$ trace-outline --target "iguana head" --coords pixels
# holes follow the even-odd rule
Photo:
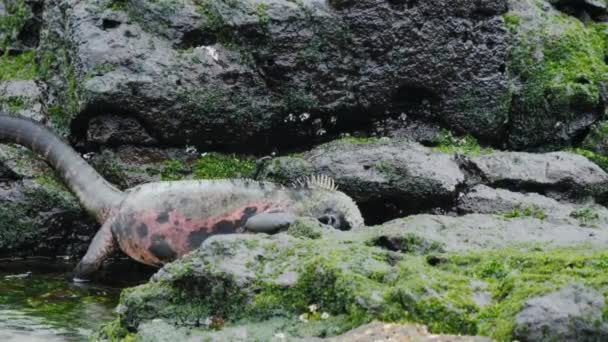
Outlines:
[[[297,190],[303,192],[302,198],[299,202],[299,210],[301,215],[309,216],[318,219],[321,223],[329,225],[340,230],[350,230],[354,228],[358,228],[364,226],[364,220],[358,207],[352,198],[342,192],[338,191],[334,183],[333,179],[325,176],[312,176],[312,177],[300,180],[294,184]]]

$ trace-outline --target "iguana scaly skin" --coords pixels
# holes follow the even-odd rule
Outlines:
[[[149,183],[122,192],[106,181],[74,150],[46,128],[29,120],[0,114],[0,140],[26,146],[47,160],[79,199],[84,208],[102,224],[90,245],[87,252],[74,271],[74,280],[88,279],[109,255],[118,248],[135,260],[148,265],[159,266],[176,259],[196,248],[210,235],[235,233],[248,231],[272,233],[290,225],[299,216],[309,216],[340,230],[347,230],[364,225],[361,213],[351,198],[336,189],[332,180],[326,177],[312,177],[289,189],[272,183],[241,179],[201,180]]]

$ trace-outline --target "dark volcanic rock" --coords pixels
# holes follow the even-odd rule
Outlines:
[[[456,217],[433,215],[417,215],[391,221],[377,227],[383,228],[382,233],[375,233],[385,236],[381,241],[391,241],[395,235],[399,236],[406,232],[421,239],[430,245],[442,246],[441,249],[448,252],[456,252],[498,249],[514,245],[536,245],[550,248],[585,245],[601,248],[608,243],[608,232],[605,217],[603,223],[593,227],[589,227],[574,221],[557,222],[538,218],[531,214],[522,213],[515,217],[486,214],[472,214]]]
[[[4,161],[3,166],[9,170],[12,176],[7,179],[0,179],[0,257],[39,256],[53,257],[58,256],[80,256],[85,252],[92,237],[98,229],[98,225],[80,206],[76,199],[53,174],[49,167],[23,148],[0,146],[0,158]]]
[[[583,147],[584,147],[596,153],[606,156],[608,156],[608,121],[601,121],[592,127],[589,134],[588,134],[583,143]]]
[[[597,226],[608,225],[608,208],[592,203],[577,204],[565,202],[559,202],[551,198],[535,193],[522,193],[501,189],[495,189],[482,185],[478,185],[468,191],[459,198],[457,208],[458,212],[466,214],[472,213],[489,214],[498,214],[508,216],[523,216],[536,217],[557,224],[563,224]]]
[[[603,202],[608,201],[608,174],[586,158],[572,153],[560,152],[540,154],[517,152],[495,152],[468,158],[470,171],[477,174],[483,183],[495,187],[506,188],[514,190],[527,190],[557,197],[571,196],[578,197],[591,196]]]
[[[421,2],[333,1],[294,2],[285,0],[257,2],[188,1],[170,2],[128,1],[122,6],[114,6],[110,0],[51,2],[46,3],[45,50],[66,46],[73,72],[64,74],[75,79],[77,92],[71,101],[78,127],[96,115],[132,116],[145,126],[151,136],[161,143],[225,146],[242,149],[245,142],[256,142],[256,148],[305,142],[328,133],[357,127],[373,120],[406,115],[441,124],[495,141],[507,119],[508,86],[506,74],[507,32],[501,15],[506,11],[506,1],[446,1]],[[56,87],[52,87],[58,98],[65,98]],[[61,33],[59,39],[49,39],[57,32]]]
[[[31,80],[16,80],[0,82],[0,111],[7,113],[17,114],[24,117],[40,122],[46,121],[46,112],[44,104],[43,92],[45,91],[45,84]]]
[[[148,339],[158,335],[181,340],[186,338],[220,340],[273,340],[335,336],[353,328],[376,318],[398,322],[405,321],[426,324],[431,332],[467,335],[484,334],[500,340],[536,340],[543,324],[555,328],[560,337],[604,336],[605,326],[601,313],[604,303],[600,283],[605,271],[603,250],[608,240],[607,225],[592,229],[573,226],[549,224],[535,218],[506,219],[492,215],[468,215],[459,218],[427,215],[419,215],[379,226],[348,231],[322,230],[320,237],[295,236],[291,230],[271,236],[263,234],[232,234],[211,236],[196,250],[179,260],[164,266],[147,284],[126,290],[122,295],[117,325]],[[594,289],[566,289],[539,299],[532,298],[579,281],[594,282]],[[380,334],[378,326],[346,333],[352,338],[360,334]],[[519,325],[513,333],[510,327],[516,320]],[[487,293],[480,302],[480,290]],[[520,314],[512,308],[524,308]],[[532,329],[527,336],[524,327]],[[489,318],[495,324],[486,325]]]
[[[290,157],[278,158],[272,161],[265,171],[266,177],[286,183],[294,182],[299,177],[315,174],[323,174],[334,178],[340,189],[355,199],[365,212],[381,212],[384,217],[373,218],[368,223],[380,222],[409,213],[438,208],[451,207],[465,178],[453,156],[433,150],[415,143],[397,139],[359,140],[347,138],[323,145],[301,155],[301,158]]]
[[[583,18],[586,16],[591,16],[596,18],[600,18],[608,13],[608,7],[605,1],[601,0],[549,0],[549,2],[561,10],[570,14]]]
[[[524,308],[516,317],[513,337],[520,341],[602,341],[608,339],[608,325],[602,317],[605,304],[604,296],[601,292],[575,283],[555,292],[539,297],[530,299],[525,303]]]
[[[89,123],[87,134],[87,140],[95,144],[110,146],[113,145],[149,145],[157,143],[134,118],[115,116],[99,116],[92,119]]]

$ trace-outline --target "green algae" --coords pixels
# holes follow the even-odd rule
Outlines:
[[[169,159],[164,161],[160,171],[161,181],[174,181],[188,178],[201,179],[247,178],[252,175],[256,167],[255,160],[233,154],[225,154],[213,152],[204,154],[194,161],[186,161],[175,159]]]
[[[557,290],[570,283],[580,283],[602,290],[608,289],[608,253],[579,248],[549,250],[533,249],[515,249],[447,254],[432,247],[421,254],[406,248],[400,253],[380,247],[387,245],[373,238],[362,242],[346,240],[341,242],[325,236],[321,239],[295,239],[287,246],[263,239],[253,247],[234,240],[227,244],[216,242],[213,257],[241,255],[237,250],[265,250],[262,257],[246,266],[256,276],[244,282],[206,258],[192,255],[166,269],[172,277],[125,291],[121,302],[127,309],[121,318],[121,325],[136,328],[140,322],[155,318],[170,320],[179,326],[205,330],[199,323],[209,316],[218,316],[229,326],[279,319],[293,322],[297,325],[320,324],[320,333],[334,335],[375,319],[396,322],[415,322],[427,325],[432,332],[489,336],[501,341],[510,340],[515,318],[527,299]],[[492,299],[487,305],[481,306],[473,301],[473,281],[485,283]],[[292,285],[286,286],[274,281],[288,271],[295,272],[298,277]],[[312,305],[319,313],[326,313],[332,320],[320,320],[309,312]],[[294,329],[293,336],[305,336],[302,329]]]
[[[580,155],[581,155],[585,157],[603,169],[603,170],[608,171],[608,156],[606,156],[602,154],[596,153],[592,151],[580,148],[574,148],[576,149],[572,149],[569,151]]]
[[[511,33],[513,42],[511,48],[508,66],[509,77],[513,84],[513,102],[511,106],[511,144],[520,148],[543,144],[562,145],[569,142],[559,141],[556,129],[568,124],[584,113],[596,112],[601,106],[599,92],[599,84],[607,80],[608,68],[605,62],[607,43],[606,25],[602,23],[584,23],[576,18],[554,10],[544,10],[539,7],[530,9],[535,15],[523,15],[517,12],[510,12],[505,15],[505,22]]]
[[[190,170],[185,166],[183,162],[179,160],[172,159],[170,160],[166,160],[161,171],[161,181],[173,181],[183,179],[185,175]]]
[[[551,32],[549,27],[544,27],[541,32],[526,33],[534,36],[526,37],[523,32],[519,45],[513,46],[510,71],[524,80],[523,99],[524,108],[532,112],[543,111],[543,100],[548,99],[555,113],[568,114],[572,106],[580,105],[586,108],[596,105],[599,99],[598,82],[605,80],[607,68],[604,62],[606,43],[603,25],[586,25],[571,17],[564,15],[553,15],[550,20],[559,24],[563,31],[559,33]],[[538,46],[533,44],[534,38],[541,39],[542,53],[542,59],[538,61],[537,52]]]
[[[35,79],[37,74],[37,70],[33,51],[29,51],[14,56],[6,54],[0,56],[0,80],[4,81],[7,80],[28,80]]]
[[[466,135],[462,137],[456,137],[451,131],[443,129],[433,140],[434,149],[446,153],[458,153],[472,155],[478,155],[492,152],[492,149],[486,148],[482,148],[476,139],[470,135]]]
[[[10,45],[16,41],[19,34],[25,25],[28,14],[28,8],[25,1],[13,1],[6,4],[5,14],[0,16],[0,35],[2,38],[0,41],[0,51],[5,51]]]
[[[40,186],[22,189],[26,199],[22,201],[8,202],[0,203],[0,248],[10,250],[16,250],[23,245],[36,240],[42,229],[46,228],[38,216],[41,211],[48,210],[48,208],[61,208],[66,211],[77,212],[81,211],[79,204],[76,200],[59,181],[50,176],[39,176],[35,180]]]
[[[100,323],[114,317],[113,308],[117,305],[119,289],[100,286],[79,286],[66,281],[63,274],[55,273],[42,273],[35,271],[18,276],[12,275],[5,272],[0,272],[0,317],[0,328],[3,332],[3,336],[15,335],[15,339],[27,340],[30,333],[38,337],[46,336],[50,339],[59,337],[69,341],[84,340],[99,327]],[[28,326],[26,330],[14,328]]]
[[[245,178],[250,176],[254,172],[256,165],[254,160],[240,158],[235,155],[229,155],[214,153],[208,153],[199,158],[193,165],[193,174],[195,179],[209,179],[232,178]]]
[[[589,150],[596,150],[600,145],[608,143],[608,121],[604,121],[600,122],[593,126],[583,142],[582,147]]]
[[[501,215],[505,218],[511,219],[513,218],[532,217],[540,220],[544,220],[546,218],[546,214],[543,209],[539,207],[534,205],[530,206],[523,206],[519,205],[511,210]]]
[[[591,225],[598,221],[600,217],[597,211],[589,207],[585,207],[575,210],[570,213],[570,216],[577,219],[582,226],[586,226]]]
[[[27,108],[27,100],[20,96],[8,96],[10,97],[0,98],[0,105],[6,106],[5,107],[9,114],[15,114],[19,112],[21,110]]]
[[[317,239],[322,238],[322,229],[323,229],[317,220],[311,221],[299,218],[292,224],[288,227],[287,233],[292,236],[300,238]]]

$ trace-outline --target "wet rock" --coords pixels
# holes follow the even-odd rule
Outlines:
[[[600,341],[608,338],[608,325],[602,314],[605,304],[603,293],[592,288],[577,284],[572,284],[558,291],[528,300],[525,304],[523,310],[516,315],[515,326],[513,337],[520,341],[558,340],[563,341]]]
[[[2,179],[0,186],[0,257],[16,257],[43,256],[50,257],[63,256],[78,257],[85,252],[92,237],[96,232],[98,225],[80,206],[75,197],[54,177],[53,173],[45,163],[33,157],[29,151],[15,147],[1,146],[0,151],[0,158],[5,161],[3,165],[15,176],[9,179]]]
[[[299,177],[315,174],[323,174],[334,178],[339,188],[355,199],[365,213],[382,212],[385,217],[371,217],[369,223],[380,222],[409,213],[436,208],[451,207],[465,178],[453,156],[435,151],[415,143],[396,139],[382,139],[360,140],[348,138],[320,146],[297,157],[277,158],[270,163],[265,171],[266,177],[286,183],[292,182]]]
[[[376,119],[395,118],[402,114],[444,124],[495,141],[505,124],[508,111],[503,101],[509,93],[505,67],[508,45],[502,14],[506,11],[506,1],[462,1],[418,2],[411,6],[401,2],[358,1],[339,4],[320,1],[297,3],[288,0],[246,1],[229,5],[220,1],[199,2],[195,1],[167,2],[131,1],[122,6],[114,6],[111,0],[82,2],[69,2],[64,11],[60,1],[50,1],[46,7],[42,50],[50,52],[65,46],[73,72],[61,71],[65,84],[75,80],[78,98],[66,99],[67,87],[54,83],[50,93],[70,105],[77,127],[86,126],[86,122],[97,115],[115,115],[136,118],[159,143],[209,145],[241,149],[254,143],[257,149],[318,141],[328,134],[364,127]],[[81,132],[76,131],[77,139],[84,139]],[[56,63],[69,63],[60,57]]]
[[[572,153],[560,152],[536,154],[517,152],[496,152],[468,158],[470,172],[480,177],[483,183],[493,187],[505,188],[513,190],[531,191],[558,198],[563,197],[571,197],[578,198],[588,196],[594,197],[601,202],[608,200],[608,174],[586,158]]]

